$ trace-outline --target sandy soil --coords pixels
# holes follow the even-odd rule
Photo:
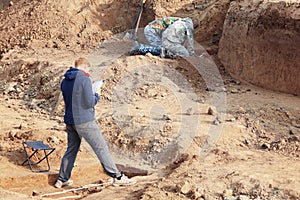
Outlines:
[[[35,37],[19,43],[7,39],[11,35],[22,33],[21,29],[13,29],[9,32],[1,31],[2,38],[1,43],[0,80],[0,133],[0,199],[228,199],[297,199],[300,195],[300,150],[300,100],[298,96],[274,92],[243,83],[229,76],[216,57],[216,45],[205,41],[196,49],[199,54],[204,52],[203,46],[211,56],[192,59],[163,59],[150,55],[128,56],[132,42],[115,37],[109,38],[112,34],[109,25],[102,27],[101,37],[92,34],[97,28],[88,25],[76,42],[66,46],[68,40],[72,38],[67,30],[56,31],[54,21],[44,22],[56,34],[61,33],[68,38],[54,40],[50,35],[48,42],[43,29],[34,33]],[[57,189],[53,187],[67,142],[63,118],[63,103],[59,101],[59,84],[65,70],[72,66],[75,58],[83,55],[93,63],[93,80],[105,79],[101,94],[101,100],[96,107],[96,117],[110,148],[115,161],[123,172],[139,182],[134,186],[126,187],[115,187],[105,184],[110,181],[95,156],[84,141],[76,161],[72,176],[75,185],[62,189]],[[21,165],[25,159],[22,141],[41,140],[56,149],[50,156],[51,171],[46,173],[32,173],[28,166]],[[38,16],[47,15],[62,5],[50,4],[45,1],[32,1],[41,7],[34,11]],[[18,21],[23,19],[14,12],[2,11],[0,17],[10,23],[16,22],[8,17],[18,16]],[[78,24],[72,19],[59,17],[59,11],[57,18],[74,25],[74,31],[85,19],[77,15]],[[21,0],[16,5],[20,13],[27,12],[32,7]],[[119,4],[106,3],[103,9],[114,10]],[[36,21],[29,24],[34,28],[39,27]],[[45,164],[40,164],[38,168],[44,168]],[[47,13],[42,8],[48,8]]]

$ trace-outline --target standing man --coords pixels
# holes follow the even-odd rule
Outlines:
[[[167,28],[162,34],[162,42],[161,57],[165,57],[165,52],[166,50],[166,54],[170,57],[179,56],[184,57],[191,56],[195,54],[194,49],[194,29],[199,26],[199,24],[198,20],[193,20],[189,18],[184,18],[176,21]]]
[[[75,68],[71,68],[65,73],[64,78],[61,84],[61,88],[65,105],[65,110],[64,121],[66,125],[66,129],[68,136],[68,147],[62,159],[57,181],[54,187],[59,188],[70,185],[74,182],[70,178],[71,174],[81,142],[83,137],[91,147],[98,158],[106,173],[113,178],[113,186],[126,185],[131,185],[136,183],[136,181],[127,177],[120,173],[112,159],[105,141],[98,124],[95,119],[95,113],[94,106],[98,103],[99,99],[98,93],[94,93],[92,87],[92,82],[88,73],[91,64],[84,58],[80,58],[75,61]]]

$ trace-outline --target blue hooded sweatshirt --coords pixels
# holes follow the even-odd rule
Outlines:
[[[65,74],[63,80],[61,84],[61,88],[65,104],[65,109],[64,122],[67,124],[80,124],[95,120],[95,113],[94,106],[99,102],[99,97],[97,93],[93,93],[92,86],[92,82],[87,73],[76,68],[70,68]]]

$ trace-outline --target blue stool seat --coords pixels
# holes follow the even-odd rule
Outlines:
[[[43,143],[43,141],[32,141],[28,142],[24,142],[22,143],[26,156],[26,160],[21,164],[24,165],[29,165],[31,171],[36,172],[47,172],[50,170],[50,166],[49,162],[48,157],[55,149],[55,148],[49,146]],[[44,160],[46,160],[48,168],[40,170],[40,169],[37,170],[33,169],[33,165],[36,165],[42,162]],[[35,155],[40,151],[44,151],[44,155],[40,158],[38,158],[38,161],[34,162],[30,159]],[[30,156],[27,150],[29,149],[27,148],[31,148],[33,152]]]

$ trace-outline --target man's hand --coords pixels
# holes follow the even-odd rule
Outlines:
[[[97,91],[96,89],[96,94],[97,92],[100,97],[101,95],[101,86]]]
[[[97,81],[93,83],[93,89],[94,93],[96,93],[100,94],[101,92],[101,86],[104,84],[105,80],[99,80],[101,81]]]

